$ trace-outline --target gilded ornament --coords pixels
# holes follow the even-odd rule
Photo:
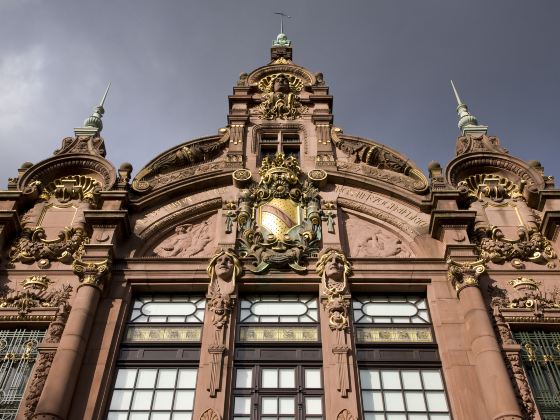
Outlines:
[[[525,180],[517,184],[504,177],[493,174],[477,174],[468,177],[462,181],[458,183],[458,190],[472,199],[477,200],[489,199],[494,202],[501,202],[506,199],[523,199],[523,192],[525,185]]]
[[[37,275],[35,276],[31,276],[22,281],[22,286],[26,289],[36,289],[40,291],[45,291],[52,282],[47,276],[43,275]]]
[[[106,259],[99,262],[84,262],[81,260],[75,260],[72,265],[74,273],[79,277],[81,284],[79,287],[86,286],[92,286],[102,291],[106,278],[110,277],[110,269],[109,271],[110,260]]]
[[[483,274],[486,270],[485,264],[483,260],[479,260],[471,262],[457,262],[450,259],[447,260],[448,268],[448,274],[447,272],[448,279],[452,284],[456,291],[458,298],[461,291],[468,287],[478,287],[479,285],[478,280],[481,274]]]
[[[88,202],[95,207],[97,206],[98,199],[101,188],[101,183],[98,181],[90,177],[82,175],[75,175],[54,180],[45,187],[42,197],[47,199],[53,196],[61,203],[66,203],[75,200]]]
[[[263,77],[256,85],[262,93],[263,102],[257,108],[261,113],[261,118],[270,120],[273,119],[295,119],[299,117],[307,111],[307,107],[303,106],[298,95],[304,87],[304,81],[295,75],[284,73],[276,73]]]
[[[320,213],[318,190],[308,180],[300,181],[302,175],[298,160],[292,156],[286,157],[280,153],[273,158],[265,157],[259,170],[260,180],[258,184],[254,183],[240,192],[238,206],[237,221],[240,234],[238,240],[240,256],[254,260],[253,272],[262,273],[271,266],[279,268],[287,266],[299,272],[307,270],[301,264],[302,260],[318,250],[317,246],[321,238]]]

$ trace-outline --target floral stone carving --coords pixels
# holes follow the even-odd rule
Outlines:
[[[198,224],[183,224],[176,227],[175,232],[172,236],[165,240],[159,245],[154,248],[154,253],[162,257],[170,257],[185,258],[197,256],[205,256],[205,250],[209,248],[208,246],[213,240],[215,217],[212,217]]]
[[[262,114],[261,118],[270,120],[273,119],[294,119],[301,116],[308,108],[303,106],[299,100],[298,94],[303,88],[303,81],[296,76],[284,73],[276,73],[265,77],[260,80],[257,85],[262,94],[263,101],[257,108]]]
[[[237,211],[237,219],[239,232],[238,247],[241,257],[252,259],[254,263],[253,272],[262,273],[270,267],[282,268],[288,266],[301,273],[306,270],[302,263],[304,258],[318,251],[318,247],[321,236],[321,217],[319,191],[308,179],[300,180],[302,173],[297,160],[292,156],[286,157],[280,153],[272,159],[264,157],[259,174],[261,178],[258,184],[253,183],[250,187],[241,191]]]

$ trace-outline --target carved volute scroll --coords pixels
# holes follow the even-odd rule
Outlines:
[[[221,390],[221,384],[223,367],[224,355],[227,350],[227,346],[226,337],[227,337],[231,313],[236,302],[237,280],[241,275],[243,270],[241,263],[234,251],[230,250],[227,251],[221,250],[211,258],[207,269],[210,279],[207,297],[209,311],[212,312],[213,337],[208,350],[211,355],[211,371],[208,379],[207,388],[212,398],[216,397],[217,391]]]
[[[351,299],[348,291],[347,278],[351,273],[351,264],[341,251],[333,249],[325,249],[317,264],[316,271],[321,277],[321,283],[320,294],[323,307],[328,313],[329,328],[336,339],[330,341],[335,343],[331,349],[336,358],[337,364],[337,389],[343,398],[347,397],[350,389],[349,354],[350,350],[349,325],[349,308],[351,304]]]
[[[486,270],[483,259],[471,262],[457,262],[451,259],[447,259],[448,269],[448,279],[456,291],[458,298],[462,290],[468,287],[479,287],[478,279]]]

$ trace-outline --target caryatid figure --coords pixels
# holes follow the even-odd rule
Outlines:
[[[236,288],[236,280],[242,273],[243,268],[240,261],[233,251],[229,250],[225,251],[221,250],[212,257],[207,268],[207,271],[210,277],[210,282],[208,290],[209,308],[214,314],[212,321],[216,328],[221,330],[224,325],[227,324],[232,307]]]
[[[345,295],[347,291],[347,277],[351,272],[351,265],[345,255],[341,251],[330,248],[324,251],[317,264],[316,269],[317,273],[321,275],[321,294],[323,299],[326,299],[325,306],[329,313],[329,325],[332,330],[342,330],[348,326],[348,314],[349,300]]]

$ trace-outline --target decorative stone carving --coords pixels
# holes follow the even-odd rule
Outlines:
[[[479,200],[487,198],[495,202],[501,202],[505,199],[510,198],[515,200],[519,199],[523,199],[523,190],[526,183],[523,181],[517,184],[506,178],[495,174],[478,174],[470,176],[457,184],[458,190],[472,199]]]
[[[199,140],[187,143],[174,148],[161,155],[138,173],[132,183],[132,188],[136,191],[140,193],[146,192],[158,186],[164,185],[187,176],[184,172],[178,175],[174,172],[185,167],[209,161],[217,157],[222,150],[226,147],[229,142],[230,132],[229,128],[223,128],[219,130],[220,137],[203,138]],[[213,166],[209,166],[205,169],[210,171]]]
[[[25,419],[31,419],[34,413],[38,403],[55,356],[55,352],[47,352],[39,355],[35,365],[34,373],[29,385],[29,389],[25,405]]]
[[[458,298],[461,291],[468,287],[479,287],[478,279],[486,270],[483,259],[471,262],[457,262],[449,259],[447,260],[448,268],[448,274],[447,272],[448,279],[452,284],[456,291]]]
[[[109,268],[110,262],[109,258],[99,262],[84,262],[81,260],[75,260],[72,265],[74,273],[79,277],[81,283],[79,287],[86,286],[91,286],[100,290],[102,290],[106,279],[110,277],[110,270]]]
[[[237,279],[242,273],[242,266],[236,254],[232,251],[224,251],[222,250],[212,257],[207,268],[207,271],[210,277],[210,282],[207,295],[208,307],[213,314],[212,319],[212,323],[214,327],[214,335],[211,344],[208,349],[212,357],[211,366],[211,372],[208,382],[207,388],[211,397],[214,398],[221,387],[221,380],[224,355],[227,350],[226,342],[227,330],[229,326],[230,315],[236,300],[236,283]]]
[[[519,277],[508,282],[516,291],[512,293],[499,293],[494,290],[492,303],[495,310],[510,309],[530,309],[533,315],[536,319],[544,317],[543,309],[549,309],[560,310],[560,289],[556,288],[549,290],[540,290],[540,284],[532,279],[524,277]]]
[[[351,414],[349,410],[345,409],[338,413],[336,420],[356,420],[356,417]]]
[[[13,308],[17,309],[19,318],[25,319],[33,308],[57,308],[61,309],[60,306],[66,303],[70,296],[72,289],[71,285],[65,285],[51,292],[47,291],[48,285],[52,282],[45,276],[30,276],[22,282],[23,290],[19,291],[11,290],[4,296],[0,298],[0,308]]]
[[[96,136],[77,136],[73,137],[63,138],[61,147],[53,152],[54,155],[60,155],[73,153],[99,155],[97,156],[106,157],[106,151],[103,138]]]
[[[154,252],[157,256],[169,258],[172,257],[181,258],[196,257],[194,256],[202,257],[207,256],[207,252],[210,247],[209,244],[214,240],[215,224],[215,218],[214,216],[197,224],[183,224],[176,227],[173,235],[165,240],[159,245],[155,247]]]
[[[341,138],[342,129],[335,127],[331,128],[331,137],[334,144],[341,151],[354,158],[354,163],[363,163],[381,170],[385,170],[397,173],[402,174],[414,180],[412,187],[414,192],[421,193],[426,192],[429,186],[429,182],[422,172],[410,164],[408,160],[403,159],[394,152],[381,145],[371,142],[367,142],[361,139],[346,136]],[[381,174],[372,173],[371,176],[381,177]],[[410,189],[412,186],[404,187]]]
[[[24,228],[20,236],[11,247],[9,253],[10,263],[21,262],[26,264],[30,264],[36,261],[40,268],[47,268],[52,261],[59,261],[66,264],[70,263],[75,259],[80,257],[83,251],[83,245],[89,243],[89,239],[82,229],[67,227],[62,230],[56,239],[47,239],[46,233],[44,227],[37,227],[33,228]]]
[[[239,233],[238,244],[241,256],[252,259],[255,266],[252,271],[260,274],[272,266],[280,268],[288,266],[299,272],[307,270],[301,264],[304,258],[318,251],[318,245],[321,238],[321,220],[318,190],[309,180],[299,181],[302,174],[297,160],[292,156],[286,157],[281,152],[272,159],[265,157],[259,170],[260,182],[241,191],[238,205],[237,220]]]
[[[386,258],[390,257],[395,258],[408,258],[412,256],[410,248],[406,245],[395,235],[385,229],[353,216],[349,216],[345,223],[350,250],[350,256],[355,257]]]
[[[506,239],[501,229],[496,227],[492,227],[486,230],[486,237],[480,238],[480,231],[479,233],[478,248],[480,257],[485,261],[501,264],[505,262],[510,262],[516,268],[524,268],[522,261],[529,261],[537,263],[542,263],[553,264],[551,261],[558,258],[550,242],[542,233],[522,227],[518,229],[518,239]]]
[[[458,138],[456,144],[456,155],[458,156],[466,153],[477,152],[484,152],[507,153],[509,152],[500,146],[500,142],[498,138],[493,136],[488,136],[485,134],[475,135],[477,134],[468,134]]]
[[[518,391],[517,396],[521,406],[527,419],[534,419],[536,412],[536,407],[526,375],[521,365],[521,359],[519,353],[515,352],[507,352],[507,359],[510,369],[511,380]]]
[[[335,354],[338,368],[337,371],[338,375],[337,388],[343,398],[347,398],[350,387],[349,383],[350,379],[348,355],[350,350],[348,333],[349,321],[349,316],[348,312],[351,301],[347,288],[347,277],[351,272],[351,267],[350,263],[344,254],[340,251],[333,249],[326,249],[317,263],[316,270],[321,277],[321,300],[324,310],[328,312],[329,327],[335,336],[335,344],[332,349],[333,354]]]
[[[257,83],[257,87],[262,93],[263,102],[256,108],[261,114],[261,118],[269,120],[274,119],[294,119],[299,117],[307,111],[307,107],[303,106],[299,100],[298,94],[303,88],[304,84],[303,80],[293,74],[283,73],[276,73],[264,77]]]
[[[208,410],[204,411],[200,418],[200,420],[221,420],[219,415],[213,410],[211,409],[206,409]]]

